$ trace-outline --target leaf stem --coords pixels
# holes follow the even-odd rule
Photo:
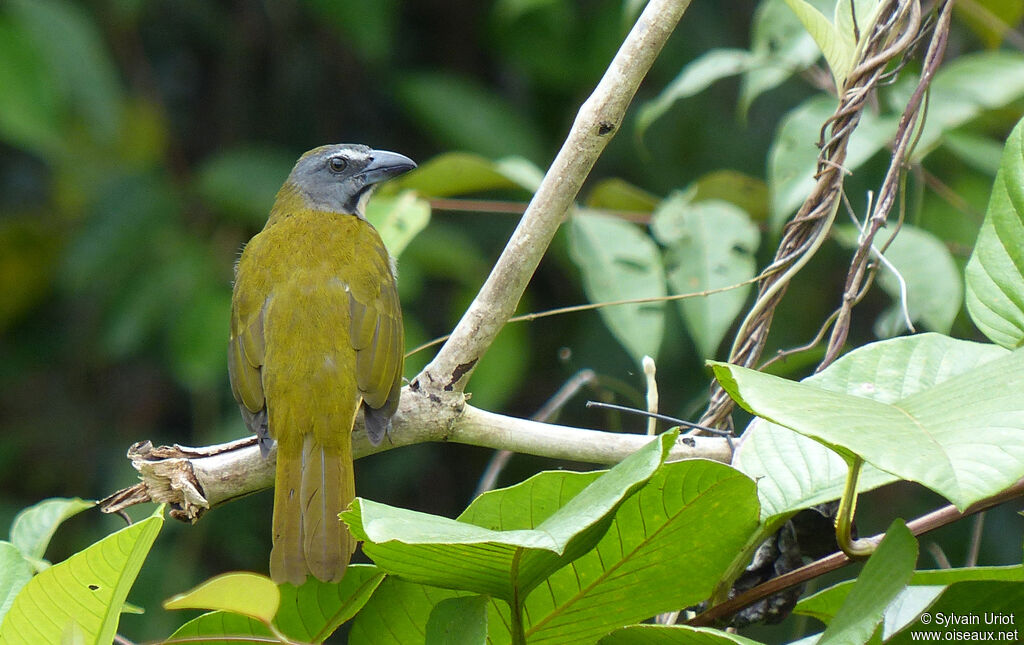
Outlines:
[[[848,473],[843,494],[841,498],[836,519],[835,532],[838,545],[843,552],[852,559],[860,559],[868,557],[873,553],[877,545],[872,539],[852,539],[852,529],[857,500],[857,484],[863,463],[863,459],[855,455],[848,463]]]

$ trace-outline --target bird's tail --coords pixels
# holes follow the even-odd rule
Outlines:
[[[273,527],[273,546],[270,565],[271,578],[278,583],[285,581],[301,586],[309,573],[324,582],[337,582],[342,578],[355,546],[355,540],[338,517],[354,497],[354,480],[350,445],[340,449],[325,448],[310,434],[305,436],[301,452],[295,456],[279,450],[276,470]]]

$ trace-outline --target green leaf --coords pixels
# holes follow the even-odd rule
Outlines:
[[[635,225],[617,218],[594,214],[578,214],[571,217],[569,229],[570,256],[582,273],[584,289],[590,302],[598,303],[649,297],[656,298],[666,295],[665,277],[657,245]],[[639,365],[644,355],[656,357],[664,331],[664,301],[651,303],[620,305],[602,307],[599,311],[606,325]]]
[[[61,136],[63,103],[53,78],[45,72],[45,64],[31,39],[22,27],[3,15],[0,19],[0,87],[4,88],[0,95],[0,138],[10,144],[42,154],[54,154],[61,146]]]
[[[110,643],[113,639],[126,597],[163,523],[162,506],[152,516],[106,537],[82,551],[38,574],[19,593],[0,628],[0,642],[11,645],[61,642],[62,637],[73,622],[90,643]]]
[[[404,581],[389,575],[354,619],[349,635],[349,645],[404,645],[424,642],[426,635],[426,626],[433,608],[445,599],[468,596],[465,592],[458,592]]]
[[[51,498],[38,503],[19,512],[12,524],[10,534],[10,541],[27,558],[34,560],[42,559],[51,538],[59,525],[69,518],[85,510],[96,507],[94,502],[75,498]]]
[[[692,186],[695,191],[693,201],[721,200],[731,203],[757,221],[767,220],[769,208],[769,192],[764,180],[733,170],[725,169],[706,173],[693,182]]]
[[[396,93],[411,117],[443,146],[467,150],[492,158],[514,155],[537,161],[545,158],[543,140],[536,126],[487,88],[467,78],[443,73],[420,73],[407,76],[397,84]]]
[[[380,0],[369,3],[358,3],[336,2],[332,0],[305,0],[305,4],[340,36],[342,46],[352,48],[365,60],[375,63],[383,63],[396,54],[395,41],[395,34],[399,16],[399,4],[393,0]]]
[[[677,625],[632,625],[616,630],[598,641],[599,645],[760,645],[760,642],[736,634],[732,634],[718,629]]]
[[[905,223],[886,251],[885,256],[902,277],[906,286],[906,303],[912,323],[921,323],[927,330],[948,333],[959,311],[963,296],[963,285],[958,267],[945,244],[932,233]],[[901,286],[896,276],[887,265],[880,267],[879,285],[895,301],[880,317],[876,325],[876,333],[882,337],[896,336],[906,330],[901,304]],[[844,226],[833,229],[840,243],[849,248],[857,247],[859,231],[855,226]],[[885,238],[876,238],[876,245],[881,244]]]
[[[918,553],[917,541],[903,522],[897,519],[891,524],[882,541],[868,560],[847,597],[819,641],[818,645],[856,645],[867,642],[880,623],[889,604],[908,584],[913,573]]]
[[[179,381],[193,390],[214,388],[224,382],[224,338],[228,337],[231,306],[231,293],[227,285],[219,285],[211,281],[193,290],[188,306],[181,310],[169,330],[169,361],[172,372]]]
[[[884,403],[894,402],[944,382],[957,375],[1008,355],[1006,350],[997,346],[958,340],[932,333],[928,333],[882,341],[863,346],[842,357],[821,373],[805,379],[803,383],[827,390],[865,397]],[[839,497],[847,474],[846,464],[837,454],[818,442],[781,426],[757,419],[748,429],[734,459],[735,466],[758,482],[758,492],[765,521]],[[859,491],[869,490],[895,480],[893,476],[866,464],[859,480]]]
[[[772,196],[771,224],[774,231],[780,229],[785,220],[793,214],[814,188],[818,152],[817,144],[820,126],[830,118],[836,108],[836,100],[830,97],[818,95],[809,99],[787,114],[780,125],[769,153],[769,186]],[[892,115],[876,115],[874,111],[863,112],[859,125],[851,137],[844,166],[847,171],[853,171],[882,149],[895,134],[897,121]]]
[[[278,191],[287,178],[298,156],[282,149],[260,146],[246,145],[221,151],[204,160],[196,172],[196,185],[200,196],[211,206],[236,220],[254,227],[262,227],[268,217]]]
[[[378,190],[378,194],[383,195],[404,190],[414,190],[426,196],[435,197],[448,197],[504,189],[516,188],[518,184],[504,173],[495,162],[487,158],[473,153],[463,152],[450,152],[436,156],[421,164],[412,171],[386,183]]]
[[[483,644],[487,642],[487,616],[489,600],[486,596],[463,596],[444,600],[438,603],[431,612],[426,625],[425,645],[464,645]]]
[[[278,630],[290,638],[303,642],[322,642],[363,607],[384,578],[384,574],[374,566],[354,564],[349,566],[340,584],[326,583],[310,578],[300,587],[282,583],[279,588],[280,605],[272,621]],[[209,639],[196,641],[203,643],[222,643],[225,636],[244,637],[271,637],[272,633],[261,620],[224,611],[214,611],[203,615],[183,625],[170,638]]]
[[[19,592],[31,578],[34,573],[34,568],[32,562],[26,558],[19,549],[9,542],[0,541],[0,624],[10,608]]]
[[[662,612],[692,605],[711,595],[736,556],[743,549],[758,526],[758,507],[754,482],[726,465],[702,460],[689,460],[664,465],[648,483],[617,510],[614,522],[595,548],[551,575],[526,601],[527,637],[530,643],[591,643],[610,630]],[[544,514],[546,505],[562,491],[555,486],[576,486],[571,477],[561,478],[550,472],[547,483],[536,477],[518,487],[480,499],[472,505],[476,520],[499,517],[505,527],[529,523],[530,513]],[[686,562],[686,584],[679,584],[678,570],[660,565],[665,562]],[[707,534],[706,526],[715,526],[714,535]]]
[[[699,93],[717,81],[747,71],[759,63],[758,58],[746,50],[721,48],[709,50],[683,67],[678,76],[654,99],[642,105],[638,112],[636,120],[636,136],[640,140],[651,124],[666,113],[675,102]]]
[[[987,111],[1001,108],[1024,96],[1024,54],[1019,52],[1001,51],[970,54],[958,57],[940,68],[930,85],[927,118],[918,138],[912,158],[913,162],[920,161],[941,142],[946,133],[971,121]],[[917,84],[917,79],[908,79],[895,87],[888,102],[900,111]]]
[[[842,87],[853,60],[855,48],[853,34],[839,29],[828,20],[825,16],[806,0],[786,0],[787,4],[796,15],[821,50],[833,75],[836,87]]]
[[[985,218],[966,269],[967,307],[973,321],[990,340],[1005,347],[1014,348],[1024,345],[1024,119],[1015,126],[1007,141],[1001,166],[997,174]]]
[[[47,62],[44,75],[55,82],[67,101],[79,111],[81,119],[98,141],[111,141],[120,125],[123,99],[117,69],[106,48],[96,23],[81,5],[63,0],[12,0],[6,4],[11,14],[35,41],[35,49]]]
[[[209,612],[187,622],[177,629],[167,640],[172,641],[182,640],[192,645],[223,645],[227,637],[232,637],[240,639],[249,638],[256,639],[260,638],[267,639],[273,643],[274,635],[264,623],[252,618],[233,613],[221,611]]]
[[[269,624],[277,612],[281,598],[276,584],[266,576],[247,572],[235,572],[220,575],[206,581],[187,592],[175,596],[163,603],[164,609],[207,609],[231,612],[250,617]]]
[[[1024,14],[1024,3],[1020,0],[975,0],[970,3],[958,3],[954,5],[954,12],[984,43],[986,47],[993,49],[999,46],[1007,32],[1019,24]]]
[[[890,640],[893,635],[916,623],[922,611],[931,608],[934,613],[945,611],[960,614],[1018,607],[1024,598],[1024,565],[1005,567],[977,567],[920,571],[914,572],[909,585],[887,607],[883,623],[882,639],[888,642],[910,641],[905,632],[901,638]],[[793,611],[817,618],[826,624],[830,623],[858,581],[852,580],[840,583],[801,600]],[[1002,596],[999,601],[993,602],[993,594]],[[946,599],[947,591],[953,604]]]
[[[811,384],[796,383],[748,369],[721,363],[712,363],[720,383],[741,406],[755,414],[820,441],[848,459],[855,454],[880,469],[931,488],[961,508],[1003,490],[1024,475],[1024,402],[1018,394],[1024,386],[1024,350],[974,368],[890,404],[862,397],[828,391]]]
[[[987,136],[975,133],[963,128],[947,132],[942,139],[943,146],[965,163],[977,170],[989,176],[995,176],[999,169],[1003,154],[1003,144]]]
[[[358,498],[342,517],[357,538],[364,541],[363,550],[382,569],[411,581],[493,595],[509,601],[515,596],[522,597],[554,571],[593,547],[607,529],[616,508],[646,482],[658,468],[677,434],[665,433],[607,472],[532,530],[497,531],[454,520],[379,504]]]
[[[651,224],[653,235],[667,248],[665,261],[668,281],[675,293],[695,293],[738,284],[756,275],[755,253],[760,241],[759,231],[746,213],[727,202],[712,200],[694,203],[685,197],[677,195],[666,199],[654,214]],[[683,319],[701,357],[712,357],[746,301],[751,286],[746,286],[703,297],[695,297],[677,301]]]
[[[366,218],[379,232],[390,254],[398,258],[415,236],[426,227],[430,220],[431,208],[429,202],[409,190],[393,198],[383,196],[372,198],[366,208]]]
[[[743,74],[740,87],[739,108],[741,116],[745,116],[754,100],[763,93],[776,87],[792,76],[810,67],[820,58],[820,51],[813,39],[800,22],[795,13],[786,5],[785,0],[764,0],[757,5],[751,28],[751,50],[763,63]],[[824,10],[828,0],[817,0],[813,4]]]
[[[310,577],[305,584],[298,587],[288,584],[280,585],[281,603],[274,622],[282,632],[291,638],[306,642],[321,642],[359,612],[370,599],[386,576],[376,566],[350,563],[340,583],[325,583]]]
[[[618,211],[649,212],[653,211],[659,202],[659,198],[643,189],[620,178],[608,178],[598,181],[588,193],[586,204],[588,208]]]

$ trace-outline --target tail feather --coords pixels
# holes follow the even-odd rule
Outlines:
[[[303,526],[301,513],[300,490],[302,467],[300,455],[286,455],[279,449],[277,459],[275,482],[275,497],[273,515],[273,545],[270,561],[270,571],[272,579],[277,583],[289,582],[295,585],[301,585],[306,581],[307,568],[303,554]]]
[[[303,448],[304,460],[301,481],[303,552],[306,565],[314,576],[323,581],[338,582],[343,575],[355,545],[354,540],[338,517],[354,497],[354,479],[351,460],[343,451],[326,449],[311,435],[306,435]]]

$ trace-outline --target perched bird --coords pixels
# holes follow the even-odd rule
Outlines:
[[[321,146],[302,155],[278,193],[264,229],[247,244],[236,266],[231,313],[228,368],[232,389],[248,427],[257,435],[265,457],[276,440],[277,452],[270,573],[275,582],[304,583],[308,573],[323,581],[340,581],[356,543],[338,517],[355,496],[351,436],[357,411],[362,408],[370,441],[379,443],[388,430],[399,401],[403,365],[404,335],[394,264],[375,228],[364,218],[364,207],[375,185],[417,167],[404,155],[353,144]]]

